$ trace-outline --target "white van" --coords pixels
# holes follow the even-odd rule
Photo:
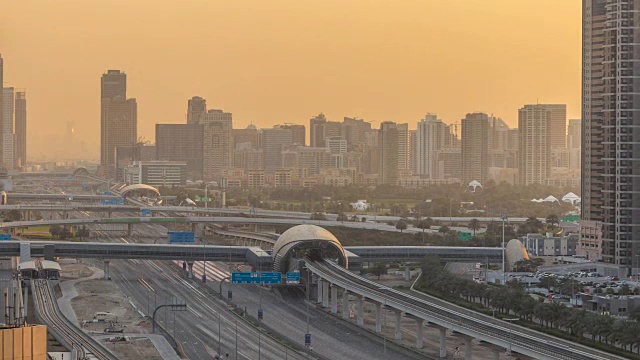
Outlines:
[[[101,321],[117,321],[117,317],[115,314],[107,312],[96,312],[94,316],[94,320]]]

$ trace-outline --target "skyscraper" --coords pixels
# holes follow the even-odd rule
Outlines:
[[[437,114],[428,114],[417,124],[416,137],[416,143],[415,148],[416,174],[426,176],[432,179],[436,179],[437,152],[442,149],[450,145],[446,138],[451,137],[450,127],[437,118]]]
[[[462,174],[462,179],[464,186],[474,180],[478,181],[483,185],[488,179],[489,157],[489,141],[488,137],[489,131],[489,118],[487,114],[483,113],[469,113],[461,122],[462,129],[461,134]]]
[[[3,109],[1,129],[2,145],[2,166],[7,169],[13,169],[14,161],[14,87],[5,87],[3,90]]]
[[[101,78],[101,99],[109,99],[119,97],[126,99],[126,74],[118,70],[108,70],[107,73],[103,74]]]
[[[296,124],[285,124],[283,125],[276,125],[277,128],[286,129],[291,130],[292,134],[292,144],[296,145],[305,146],[306,142],[306,130],[304,125]]]
[[[407,122],[401,124],[397,124],[398,136],[398,170],[410,170],[409,155],[409,131]]]
[[[199,96],[195,96],[188,100],[187,124],[198,124],[204,116],[207,111],[206,106],[206,100]]]
[[[567,129],[566,108],[566,104],[544,104],[545,108],[550,112],[550,128],[551,134],[550,138],[551,148],[566,148],[566,133]]]
[[[126,99],[126,74],[118,70],[109,70],[101,77],[101,165],[103,174],[111,177],[115,176],[115,149],[119,146],[133,146],[137,140],[137,104],[135,99]]]
[[[378,149],[379,154],[378,159],[378,184],[386,184],[395,185],[398,178],[399,155],[398,146],[399,132],[397,123],[387,121],[381,123],[379,132]]]
[[[271,129],[262,129],[260,133],[260,142],[264,158],[264,169],[268,172],[272,172],[282,167],[282,149],[293,144],[293,132],[289,129],[280,128],[276,127]]]
[[[15,92],[15,166],[18,167],[25,166],[27,162],[27,112],[26,93],[23,89]]]
[[[3,92],[2,90],[4,86],[3,77],[3,59],[0,53],[0,118],[3,116],[4,112],[4,107]],[[1,152],[2,150],[2,146],[1,141],[2,143],[1,135],[0,138],[0,157],[2,156]],[[2,131],[1,125],[0,123],[0,135]]]
[[[581,119],[572,119],[568,121],[567,140],[567,148],[571,150],[574,149],[581,149],[582,129],[582,123]]]
[[[202,179],[203,155],[203,143],[204,125],[195,123],[197,124],[156,124],[156,156],[157,160],[166,161],[177,161],[186,163],[187,179],[198,180]]]
[[[232,163],[232,114],[216,109],[210,109],[200,121],[204,126],[203,151],[203,175],[206,180],[219,180],[224,169],[231,167]]]
[[[326,147],[325,138],[330,137],[341,136],[342,130],[342,124],[338,122],[331,121],[327,121],[325,115],[321,113],[310,120],[310,147]]]
[[[581,200],[583,227],[596,224],[602,232],[602,260],[627,267],[630,274],[636,256],[640,254],[640,209],[637,205],[640,201],[640,185],[638,167],[640,160],[640,104],[640,90],[636,78],[640,73],[640,65],[637,61],[640,48],[636,37],[640,32],[640,24],[637,20],[637,11],[640,7],[640,0],[617,2],[602,0],[583,0],[582,54],[583,63],[582,80],[582,136],[583,140],[582,155],[582,196]]]
[[[552,134],[553,126],[552,110],[545,105],[538,104],[536,105],[526,105],[519,110],[518,121],[519,137],[519,184],[526,185],[537,183],[544,184],[549,177],[551,168],[551,144],[553,140]]]

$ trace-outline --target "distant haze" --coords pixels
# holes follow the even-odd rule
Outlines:
[[[207,99],[207,106],[232,112],[236,129],[252,122],[262,128],[285,122],[306,124],[315,113],[324,112],[329,119],[341,120],[344,115],[373,121],[375,128],[382,120],[409,122],[411,128],[427,112],[437,113],[447,123],[458,122],[467,112],[484,111],[502,117],[512,126],[517,126],[517,109],[527,103],[567,103],[569,118],[580,118],[581,1],[558,0],[332,0],[314,1],[248,0],[238,1],[190,0],[174,1],[152,0],[0,0],[0,51],[5,61],[5,85],[27,89],[30,157],[80,155],[80,144],[60,152],[68,121],[75,123],[75,135],[85,141],[84,157],[99,157],[100,75],[108,69],[120,69],[128,73],[128,96],[137,98],[139,134],[154,141],[154,124],[185,122],[187,99],[196,94]]]

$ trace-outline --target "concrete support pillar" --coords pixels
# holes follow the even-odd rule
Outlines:
[[[191,231],[195,234],[197,230],[197,224],[195,223],[191,223]]]
[[[127,234],[128,236],[132,236],[133,230],[133,224],[131,223],[129,224],[127,224]]]
[[[447,358],[446,339],[447,329],[442,327],[439,328],[440,335],[439,354],[440,358]]]
[[[375,332],[379,334],[382,332],[382,304],[380,303],[376,303],[375,306],[375,321],[376,319],[375,328]]]
[[[500,355],[500,351],[498,350],[493,350],[493,359],[495,360],[499,360]]]
[[[422,349],[423,347],[423,320],[421,319],[416,319],[416,348],[418,349]]]
[[[411,278],[411,274],[409,265],[405,265],[404,278],[405,281],[409,281]]]
[[[334,315],[338,313],[338,286],[332,283],[331,288],[331,311]]]
[[[402,330],[401,326],[402,320],[402,312],[396,310],[395,313],[395,339],[398,340],[402,340]]]
[[[323,290],[322,307],[327,308],[329,307],[330,288],[330,284],[328,281],[324,281],[323,284]]]
[[[364,298],[362,297],[358,297],[357,300],[357,324],[360,326],[364,326]]]
[[[108,213],[108,218],[111,218],[112,217],[112,213],[110,210]]]
[[[319,278],[317,282],[317,303],[321,303],[323,299],[323,283],[324,283],[323,279]]]
[[[347,289],[344,289],[342,296],[342,315],[343,319],[347,320],[350,316],[349,307],[349,302],[348,304],[349,298],[349,293]]]
[[[189,261],[187,262],[188,270],[188,278],[191,279],[195,276],[193,274],[193,270],[194,262],[193,261]]]
[[[105,280],[109,280],[110,278],[109,269],[109,265],[110,261],[108,260],[104,260],[104,278]]]
[[[470,337],[467,337],[465,341],[465,360],[472,360],[473,355],[472,348],[472,340],[474,340]]]

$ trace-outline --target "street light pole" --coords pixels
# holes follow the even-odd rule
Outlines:
[[[502,268],[503,276],[502,285],[505,285],[506,281],[506,274],[505,259],[506,255],[505,254],[506,250],[505,245],[505,221],[507,220],[507,216],[502,216]]]

